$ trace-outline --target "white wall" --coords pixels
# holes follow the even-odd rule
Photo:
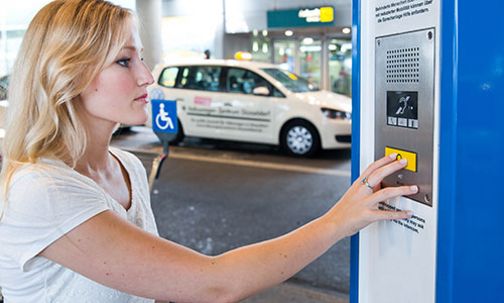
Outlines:
[[[184,52],[187,54],[191,53],[204,55],[202,54],[206,49],[210,50],[212,58],[223,58],[224,15],[223,0],[163,0],[163,26],[162,30],[163,50],[165,54],[170,53],[176,53],[180,54]]]
[[[245,39],[227,39],[225,33],[246,33],[256,29],[267,29],[267,10],[284,9],[327,5],[335,7],[335,26],[351,26],[351,0],[225,0],[163,0],[163,17],[171,20],[164,22],[172,24],[168,27],[163,27],[163,52],[174,52],[182,50],[201,53],[206,49],[210,49],[214,58],[230,58],[231,52],[227,50],[243,49],[247,43]]]

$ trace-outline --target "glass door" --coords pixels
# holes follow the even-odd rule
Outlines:
[[[293,73],[297,73],[296,66],[296,40],[274,40],[273,47],[274,51],[273,58],[273,63],[279,65],[280,67]]]
[[[300,75],[305,78],[311,83],[319,88],[321,85],[321,40],[316,40],[310,37],[307,37],[301,40],[299,48],[300,66]]]
[[[336,39],[330,39],[328,44],[329,64],[329,78],[330,84],[329,88],[334,92],[346,95],[351,97],[352,69],[352,45],[350,40]]]

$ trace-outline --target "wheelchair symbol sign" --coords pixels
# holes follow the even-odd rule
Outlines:
[[[177,108],[176,101],[166,100],[151,100],[152,112],[152,127],[154,132],[173,133],[178,133],[177,112]]]

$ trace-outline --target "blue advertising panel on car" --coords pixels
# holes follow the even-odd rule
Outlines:
[[[152,128],[154,132],[169,133],[178,133],[177,112],[177,106],[176,101],[172,100],[167,100],[155,99],[151,100],[152,110]]]

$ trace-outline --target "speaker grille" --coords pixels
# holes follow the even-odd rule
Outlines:
[[[419,70],[420,62],[420,47],[411,47],[409,48],[400,48],[387,50],[386,55],[387,55],[386,66],[386,83],[418,83],[420,76]]]

